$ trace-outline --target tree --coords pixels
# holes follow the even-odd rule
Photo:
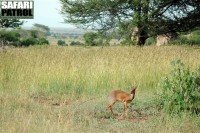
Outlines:
[[[96,41],[95,41],[98,37],[97,33],[89,32],[87,34],[86,32],[83,36],[83,37],[85,41],[86,45],[93,46],[94,46],[98,45]]]
[[[124,30],[127,31],[129,38],[131,37],[133,32],[136,27],[137,29],[136,34],[134,34],[136,41],[138,45],[144,45],[147,38],[163,34],[173,34],[177,32],[183,32],[188,31],[200,25],[200,1],[196,0],[60,0],[62,5],[61,14],[63,14],[65,22],[70,23],[81,25],[85,27],[90,28],[96,29],[102,31],[106,31],[112,29],[119,29],[119,27],[123,27]]]
[[[16,32],[12,31],[7,31],[4,30],[0,31],[0,36],[1,42],[0,46],[4,47],[2,46],[7,45],[11,43],[13,44],[11,45],[17,46],[18,44],[17,43],[19,42],[20,34]]]
[[[102,33],[92,32],[88,32],[84,34],[83,37],[85,41],[85,45],[90,46],[94,46],[105,45],[109,45],[109,40],[110,42],[111,38],[112,35],[108,33],[107,34],[103,33],[105,34]]]
[[[37,34],[39,34],[37,30],[30,30],[30,36],[34,38],[38,38],[39,35]]]
[[[35,23],[33,26],[38,30],[42,32],[45,32],[47,36],[48,35],[50,34],[50,28],[47,26],[41,24]]]
[[[5,45],[9,44],[9,42],[14,42],[18,41],[19,37],[20,37],[19,33],[13,32],[5,31],[6,28],[19,28],[24,22],[17,19],[0,19],[0,46],[3,47]]]
[[[0,29],[9,28],[19,28],[24,22],[17,19],[0,19]]]

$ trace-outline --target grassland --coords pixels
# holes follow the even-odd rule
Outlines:
[[[200,118],[196,116],[189,116],[187,115],[170,117],[163,114],[160,110],[156,108],[156,100],[157,96],[162,90],[159,84],[166,75],[170,72],[171,68],[170,62],[175,59],[180,58],[192,71],[200,66],[200,47],[165,46],[161,47],[150,46],[142,47],[73,47],[43,46],[45,47],[12,48],[0,53],[0,132],[5,133],[42,133],[101,132],[121,132],[125,133],[129,132],[142,133],[197,133],[200,131]],[[130,105],[128,116],[121,114],[114,116],[109,113],[106,109],[107,103],[107,93],[114,89],[120,89],[128,92],[131,85],[137,85],[138,89],[136,93],[136,97]],[[122,104],[115,104],[114,111],[123,112]]]

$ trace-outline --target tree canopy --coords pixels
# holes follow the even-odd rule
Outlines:
[[[130,38],[136,26],[137,30],[136,39],[138,45],[143,45],[146,39],[152,36],[163,34],[173,33],[178,32],[185,32],[190,30],[200,25],[200,0],[60,0],[62,5],[61,13],[64,17],[65,22],[84,26],[88,28],[96,29],[102,31],[106,31],[111,29],[115,29],[122,28],[129,33]]]
[[[39,30],[45,32],[51,31],[50,30],[50,28],[48,26],[36,23],[33,25],[33,26]]]
[[[19,20],[20,19],[0,19],[0,29],[5,28],[17,28],[21,26],[24,22]]]
[[[36,23],[33,25],[37,30],[47,33],[45,34],[49,34],[50,30],[51,29],[47,26],[40,24]]]

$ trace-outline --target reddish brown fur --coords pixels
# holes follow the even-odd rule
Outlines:
[[[108,96],[109,103],[108,107],[111,112],[113,113],[112,108],[113,105],[118,101],[123,102],[124,104],[124,111],[126,111],[128,107],[127,104],[131,102],[134,98],[135,96],[135,92],[137,87],[132,86],[134,87],[130,88],[132,89],[130,94],[127,93],[120,90],[115,90],[111,92]]]

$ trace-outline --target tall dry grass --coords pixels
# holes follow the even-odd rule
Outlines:
[[[0,52],[0,100],[1,104],[0,108],[0,131],[3,132],[95,132],[177,132],[182,132],[183,129],[196,132],[199,128],[199,118],[176,118],[163,120],[160,116],[154,116],[152,112],[156,112],[154,108],[144,109],[152,103],[152,98],[155,93],[159,93],[162,89],[157,86],[162,79],[171,69],[170,62],[177,58],[181,59],[184,63],[192,69],[196,69],[200,64],[200,51],[199,47],[189,47],[173,46],[157,47],[153,46],[141,47],[76,47],[41,46],[43,47],[15,48],[9,49],[5,52]],[[150,112],[150,118],[146,119],[138,119],[134,120],[136,114],[131,114],[130,119],[120,120],[112,116],[105,110],[106,106],[106,96],[109,91],[113,89],[120,88],[128,92],[131,85],[139,85],[135,102],[131,108],[136,107],[147,114]],[[120,111],[120,104],[115,109]]]

